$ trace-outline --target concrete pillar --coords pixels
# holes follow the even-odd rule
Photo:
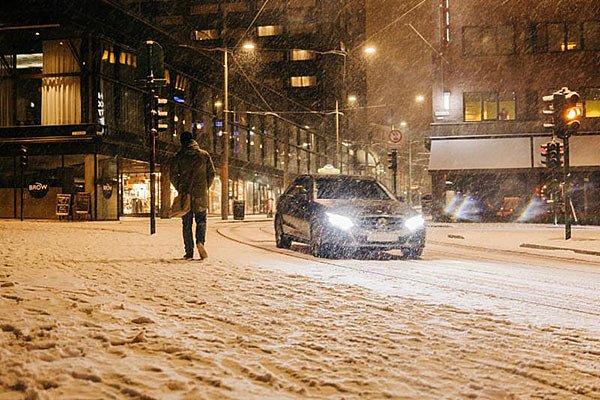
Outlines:
[[[85,193],[90,193],[90,213],[89,218],[93,219],[94,214],[95,194],[95,181],[94,183],[95,175],[95,159],[94,154],[85,154]]]

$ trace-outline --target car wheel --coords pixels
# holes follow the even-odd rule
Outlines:
[[[423,250],[424,247],[417,247],[419,248],[411,249],[407,249],[402,251],[403,255],[408,259],[418,259],[421,257]]]
[[[329,252],[327,251],[327,247],[322,241],[322,233],[317,224],[312,224],[310,228],[310,240],[309,245],[311,254],[316,257],[322,257],[326,258],[329,256]]]
[[[283,225],[281,216],[277,215],[275,219],[274,226],[275,230],[276,246],[277,248],[290,249],[292,240],[288,236],[284,234],[283,229]]]

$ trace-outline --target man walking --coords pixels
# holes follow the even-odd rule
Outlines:
[[[182,217],[182,227],[185,252],[184,259],[193,259],[194,251],[194,239],[192,231],[193,220],[196,222],[195,242],[201,259],[206,259],[208,255],[204,246],[206,231],[206,222],[208,203],[208,190],[212,183],[215,175],[215,170],[213,162],[208,152],[200,148],[192,133],[185,130],[180,136],[181,148],[176,154],[171,166],[170,177],[173,184],[180,194],[191,194],[191,210]]]

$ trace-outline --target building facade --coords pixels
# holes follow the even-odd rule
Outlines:
[[[267,213],[287,181],[294,174],[312,172],[335,159],[336,138],[330,114],[287,112],[321,110],[342,93],[344,80],[328,79],[327,71],[343,71],[344,62],[323,63],[323,58],[337,55],[326,53],[321,20],[317,21],[316,28],[303,15],[323,6],[320,2],[301,2],[282,14],[271,9],[247,31],[241,29],[252,22],[250,15],[256,15],[258,2],[167,2],[161,2],[103,1],[59,2],[24,1],[18,6],[3,3],[0,27],[0,218],[58,218],[61,195],[71,195],[69,216],[96,219],[117,219],[123,215],[145,215],[150,212],[149,139],[147,132],[147,92],[139,78],[137,49],[144,40],[154,39],[165,49],[166,81],[159,91],[168,112],[167,129],[159,133],[157,139],[157,192],[160,215],[166,216],[174,193],[169,181],[168,164],[179,146],[178,137],[182,130],[192,130],[202,146],[211,152],[218,168],[221,162],[223,117],[229,115],[230,143],[229,202],[245,200],[247,213]],[[229,113],[223,111],[223,46],[233,47],[230,75]],[[262,59],[237,51],[235,40],[247,36],[263,40]],[[211,190],[209,212],[220,213],[222,181],[217,177]],[[352,154],[342,151],[345,169],[352,168]],[[290,40],[306,35],[322,38],[300,41],[295,46]],[[27,151],[27,164],[22,166],[20,153]]]
[[[527,3],[523,2],[493,3],[477,0],[466,1],[434,0],[432,4],[434,31],[433,44],[439,51],[434,57],[432,99],[434,121],[430,130],[431,157],[429,167],[433,191],[433,214],[436,219],[471,220],[551,221],[554,207],[563,208],[560,193],[563,189],[541,162],[540,146],[552,139],[552,132],[543,128],[543,97],[565,86],[581,95],[584,116],[579,133],[571,138],[572,196],[574,214],[580,222],[598,223],[600,219],[600,76],[597,71],[600,60],[600,4],[596,1]]]

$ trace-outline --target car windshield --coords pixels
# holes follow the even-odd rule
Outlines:
[[[379,200],[388,200],[391,198],[381,185],[377,181],[373,180],[346,178],[316,178],[317,190],[317,199],[356,199]]]

